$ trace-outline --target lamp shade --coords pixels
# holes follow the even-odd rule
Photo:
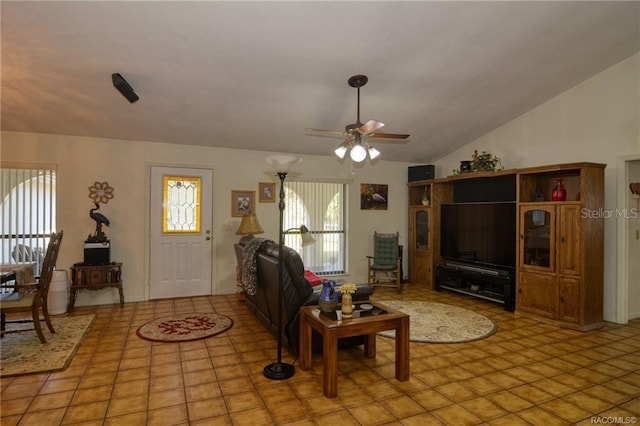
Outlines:
[[[260,234],[265,233],[259,222],[255,214],[244,214],[242,218],[240,225],[236,232],[237,235],[249,235]]]
[[[284,234],[294,233],[291,231],[299,231],[302,242],[301,247],[305,247],[316,243],[316,240],[312,236],[306,225],[302,225],[298,228],[291,228],[283,231],[283,235]]]
[[[376,158],[380,155],[380,151],[376,148],[372,146],[371,145],[368,149],[370,158],[372,160]]]
[[[302,243],[302,247],[305,247],[314,244],[316,241],[312,236],[308,229],[304,224],[300,228]]]
[[[341,159],[343,159],[348,149],[346,145],[344,143],[334,150],[334,151],[337,156]]]
[[[288,173],[292,166],[303,160],[301,158],[285,155],[273,155],[265,158],[266,162],[271,165],[274,170],[279,173]]]

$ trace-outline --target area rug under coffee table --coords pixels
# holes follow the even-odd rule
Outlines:
[[[187,313],[183,314],[177,314],[153,320],[141,326],[137,331],[138,337],[147,340],[158,342],[181,342],[201,339],[213,336],[228,330],[233,326],[233,320],[226,316],[213,313]]]
[[[419,342],[442,343],[456,343],[467,342],[488,337],[496,331],[497,327],[491,320],[484,316],[463,308],[445,304],[431,302],[390,300],[380,302],[410,315],[410,340]],[[394,330],[378,333],[383,336],[394,337]]]
[[[7,377],[41,373],[48,373],[63,370],[68,366],[81,343],[91,327],[95,319],[95,314],[58,317],[51,317],[52,324],[56,333],[50,334],[45,324],[43,330],[47,343],[41,343],[35,331],[31,331],[5,335],[1,341],[1,361],[0,365],[1,377]],[[16,325],[7,325],[8,330],[13,327],[20,328],[34,328],[32,323]]]

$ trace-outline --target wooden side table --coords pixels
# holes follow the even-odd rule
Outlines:
[[[112,262],[111,264],[105,265],[74,265],[71,269],[71,281],[69,305],[69,310],[73,310],[76,299],[76,292],[79,290],[97,290],[110,287],[118,288],[121,308],[124,306],[124,300],[121,273],[122,262]]]
[[[388,330],[395,330],[395,376],[398,381],[408,381],[410,374],[409,362],[410,320],[409,315],[378,302],[370,301],[369,304],[382,313],[357,318],[338,320],[329,317],[321,313],[317,306],[304,306],[300,308],[300,369],[309,370],[312,366],[312,330],[319,332],[323,337],[323,394],[327,397],[337,397],[338,343],[339,338],[361,335],[365,336],[364,354],[365,358],[374,358],[376,353],[376,332]]]

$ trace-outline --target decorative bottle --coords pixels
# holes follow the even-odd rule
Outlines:
[[[556,185],[552,191],[552,200],[555,201],[565,201],[567,195],[565,187],[563,186],[562,179],[557,179],[556,181]]]
[[[422,195],[421,201],[423,206],[428,206],[430,202],[428,191],[428,187],[425,187],[424,191]]]

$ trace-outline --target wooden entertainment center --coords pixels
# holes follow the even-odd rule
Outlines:
[[[445,178],[409,182],[409,266],[410,282],[426,284],[437,290],[453,291],[502,303],[505,310],[577,330],[589,330],[603,325],[604,223],[602,211],[604,207],[604,164],[582,162],[488,172],[471,172]],[[461,256],[462,261],[443,256],[441,249],[441,232],[443,205],[468,205],[471,209],[486,204],[502,204],[515,209],[515,224],[513,248],[513,266],[496,265],[468,260]],[[551,193],[560,178],[566,190],[566,200],[552,201]],[[422,202],[426,191],[428,204]],[[482,215],[482,208],[478,207],[478,215]],[[491,249],[480,247],[480,252]]]

